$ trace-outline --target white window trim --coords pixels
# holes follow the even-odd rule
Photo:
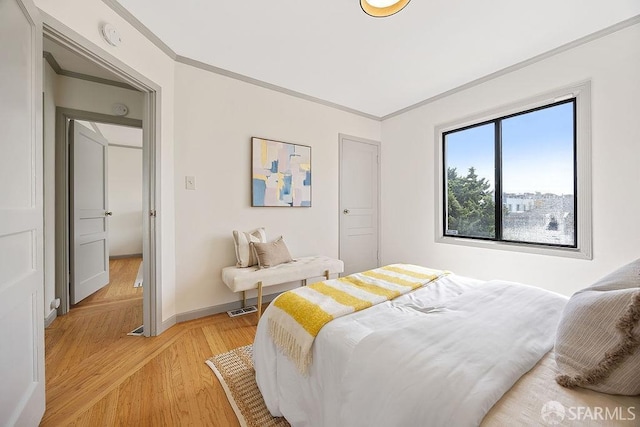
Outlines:
[[[564,257],[584,259],[592,259],[592,232],[591,129],[591,81],[586,81],[477,114],[439,125],[435,127],[435,202],[435,242],[449,244]],[[576,168],[577,190],[577,248],[552,247],[541,245],[471,239],[445,235],[443,231],[444,211],[443,148],[442,137],[445,132],[554,103],[572,97],[576,97]]]

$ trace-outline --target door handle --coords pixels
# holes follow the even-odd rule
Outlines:
[[[112,212],[110,211],[106,211],[105,214],[105,216],[112,216]]]
[[[344,209],[343,212],[345,214],[349,214],[350,213],[349,209]]]

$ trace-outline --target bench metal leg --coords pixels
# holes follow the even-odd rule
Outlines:
[[[324,272],[324,276],[326,280],[329,280],[330,278],[330,272],[329,270],[325,270]],[[302,286],[307,286],[307,283],[308,279],[302,279]]]
[[[243,300],[242,303],[242,308],[246,308],[246,291],[242,291]]]
[[[258,319],[260,319],[262,312],[262,281],[259,281],[258,284],[258,290],[257,303],[257,307]]]

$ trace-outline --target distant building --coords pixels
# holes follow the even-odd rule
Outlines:
[[[573,244],[575,240],[574,232],[575,216],[573,201],[573,195],[562,195],[535,193],[528,193],[524,194],[504,194],[503,234],[507,240],[524,241],[559,244]]]
[[[509,213],[530,211],[534,206],[534,199],[530,198],[521,198],[507,197],[505,204],[507,208]]]

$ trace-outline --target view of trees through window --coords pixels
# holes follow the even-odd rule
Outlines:
[[[490,182],[485,178],[479,178],[472,166],[465,176],[460,176],[456,168],[447,168],[448,194],[448,215],[449,219],[448,228],[449,234],[457,234],[476,237],[495,237],[495,203]]]
[[[575,98],[547,106],[443,133],[445,168],[445,235],[515,242],[576,247],[575,116]]]

